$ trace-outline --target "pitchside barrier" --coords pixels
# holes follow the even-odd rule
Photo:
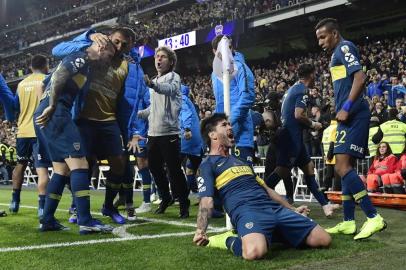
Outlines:
[[[314,201],[313,195],[309,192],[305,183],[303,173],[300,169],[294,168],[292,171],[292,178],[295,183],[294,196],[294,201],[301,201],[310,202]],[[324,159],[323,157],[311,157],[315,165],[315,171],[316,181],[320,184],[324,180],[326,173],[326,169]],[[109,169],[109,165],[100,165],[99,168],[98,180],[96,186],[90,186],[93,188],[99,190],[105,189],[105,184],[106,178],[105,174]],[[37,185],[37,176],[31,168],[28,165],[24,173],[24,186]],[[359,175],[366,175],[371,163],[371,158],[367,157],[366,159],[357,160],[356,169]],[[133,191],[142,191],[142,180],[140,175],[139,175],[137,166],[134,166],[134,174]],[[258,165],[254,166],[254,170],[258,175],[259,177],[264,178],[265,168],[265,160],[261,159]],[[283,181],[280,181],[275,189],[280,195],[286,195],[286,193]],[[52,167],[49,167],[49,176],[51,177],[53,172]]]

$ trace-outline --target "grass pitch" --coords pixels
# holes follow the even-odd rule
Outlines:
[[[22,192],[21,203],[22,207],[17,215],[10,215],[0,219],[0,269],[155,269],[263,269],[404,269],[406,264],[405,254],[406,246],[406,212],[389,209],[378,209],[388,223],[388,229],[375,235],[370,239],[358,242],[353,241],[351,236],[334,236],[332,246],[328,249],[293,249],[277,244],[273,245],[265,260],[248,262],[233,256],[229,251],[197,247],[193,245],[192,240],[196,218],[197,206],[192,206],[190,219],[182,220],[177,219],[178,206],[171,206],[164,215],[145,214],[141,216],[143,219],[120,229],[121,235],[102,234],[83,236],[78,235],[78,226],[67,223],[70,200],[69,192],[65,192],[56,216],[63,224],[70,227],[71,231],[39,233],[36,214],[37,198],[36,190],[27,189]],[[319,206],[311,203],[311,217],[324,227],[332,226],[342,219],[341,212],[331,219],[324,218]],[[99,191],[92,191],[91,204],[93,212],[98,213],[103,201],[104,193]],[[0,209],[7,209],[12,192],[8,187],[0,190]],[[211,226],[218,228],[224,227],[225,220],[211,219]],[[361,226],[365,218],[359,208],[356,213],[358,226]],[[109,224],[109,219],[96,215],[94,216]],[[136,205],[140,204],[140,195],[136,194]],[[6,248],[15,248],[7,252]]]

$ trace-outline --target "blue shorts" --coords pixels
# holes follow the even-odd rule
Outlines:
[[[80,158],[86,156],[78,128],[77,127],[71,118],[70,111],[64,106],[58,103],[57,109],[45,127],[41,129],[37,125],[35,130],[39,130],[40,147],[47,148],[52,162],[64,162],[66,158],[72,157],[73,158]],[[34,117],[37,117],[43,112],[40,110],[35,113]]]
[[[369,123],[369,119],[365,118],[352,119],[346,123],[338,123],[337,127],[336,140],[334,147],[334,154],[347,154],[352,156],[356,158],[363,159],[365,156],[368,143]]]
[[[249,165],[253,165],[254,149],[250,147],[242,147],[234,146],[236,147],[232,148],[232,155],[243,161],[247,162]]]
[[[302,245],[309,234],[317,225],[314,221],[282,206],[276,206],[274,207],[269,207],[261,209],[246,209],[241,213],[237,215],[236,224],[237,233],[241,237],[251,233],[259,233],[265,235],[269,247],[272,242],[283,242],[295,247]]]
[[[18,138],[16,139],[16,143],[17,161],[20,162],[26,162],[30,161],[33,155],[33,148],[37,140],[34,136],[30,138]]]
[[[16,143],[17,157],[17,161],[21,163],[22,162],[24,163],[30,161],[32,157],[34,161],[34,168],[47,168],[53,166],[49,158],[47,151],[41,148],[37,138],[17,138]]]
[[[277,146],[276,152],[277,158],[276,165],[282,167],[291,168],[296,166],[301,167],[309,163],[311,159],[302,140],[302,136],[298,136],[298,138],[293,137],[287,128],[282,128],[278,131],[276,144]]]
[[[119,126],[117,121],[96,121],[81,119],[77,122],[80,132],[83,139],[86,153],[86,155],[90,157],[95,156],[100,160],[106,159],[112,156],[119,156],[124,154],[123,143]]]

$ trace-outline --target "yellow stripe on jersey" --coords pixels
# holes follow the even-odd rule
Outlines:
[[[40,73],[33,73],[26,78],[18,84],[17,91],[18,98],[20,106],[19,116],[17,126],[18,124],[18,129],[17,138],[32,138],[36,137],[33,124],[33,115],[40,102],[40,96],[42,92],[43,82],[45,75]]]
[[[332,80],[333,82],[337,80],[342,79],[347,77],[346,67],[343,65],[339,65],[341,66],[335,66],[330,68],[331,76],[332,76]]]
[[[87,77],[79,73],[75,75],[72,78],[72,79],[76,84],[79,89],[81,89],[83,87],[87,80]]]
[[[216,178],[216,184],[215,184],[217,189],[220,189],[228,183],[238,177],[245,175],[252,175],[254,174],[251,167],[247,166],[235,166],[226,170]]]
[[[267,186],[266,185],[264,180],[258,176],[256,176],[256,180],[258,183],[259,184],[263,187]]]

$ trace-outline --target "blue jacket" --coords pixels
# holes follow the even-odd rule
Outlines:
[[[376,83],[372,82],[368,85],[367,90],[367,94],[369,98],[371,98],[375,95],[379,96],[379,97],[383,96],[383,90],[384,92],[383,85],[384,81],[382,80]]]
[[[61,59],[70,54],[77,51],[85,49],[90,46],[92,42],[90,39],[90,35],[94,33],[96,33],[93,29],[89,29],[89,30],[71,40],[71,41],[62,42],[55,46],[52,50],[53,57],[54,56],[60,59]]]
[[[147,87],[143,79],[144,73],[140,64],[141,59],[136,49],[131,49],[130,56],[134,61],[134,63],[128,63],[128,74],[125,82],[123,96],[118,102],[116,117],[122,133],[125,145],[127,143],[129,138],[131,138],[134,133],[136,117],[132,117],[134,110],[136,115],[139,97],[143,97]],[[91,34],[96,32],[92,29],[91,29],[78,36],[71,41],[63,42],[53,48],[52,52],[55,57],[62,58],[73,52],[85,49],[93,43],[89,38]],[[78,95],[74,108],[74,119],[84,106],[84,102],[86,94],[85,90],[80,97]]]
[[[249,147],[254,148],[254,143],[253,136],[254,138],[253,124],[250,111],[255,101],[254,76],[251,70],[245,63],[244,57],[241,53],[235,52],[234,60],[238,70],[236,76],[230,80],[230,102],[231,108],[230,121],[233,128],[233,132],[235,137],[237,147]],[[223,86],[222,82],[218,79],[214,73],[211,74],[212,82],[216,105],[215,112],[224,112],[224,107]]]
[[[146,109],[150,106],[150,92],[148,87],[146,86],[144,81],[142,80],[143,85],[136,90],[138,92],[137,99],[134,104],[132,112],[129,121],[128,126],[129,138],[132,138],[133,135],[139,135],[147,139],[149,126],[148,123],[148,119],[142,119],[137,117],[138,111]],[[141,147],[145,147],[148,140],[142,140],[138,142]],[[127,90],[127,82],[125,87]]]
[[[406,89],[403,85],[397,84],[399,85],[393,85],[395,86],[388,85],[388,97],[387,104],[391,107],[396,107],[396,99],[400,98],[403,99],[404,99],[406,93]]]
[[[182,99],[182,104],[181,111],[179,117],[181,128],[181,154],[187,154],[197,156],[201,156],[203,147],[203,141],[200,132],[200,121],[194,105],[189,97],[189,89],[186,85],[181,85]],[[184,138],[184,133],[187,128],[192,132],[192,137],[189,141]]]
[[[16,117],[15,113],[19,111],[19,101],[18,97],[14,95],[10,88],[8,86],[2,74],[0,74],[0,101],[3,105],[5,113],[6,120],[10,121],[14,121]]]

